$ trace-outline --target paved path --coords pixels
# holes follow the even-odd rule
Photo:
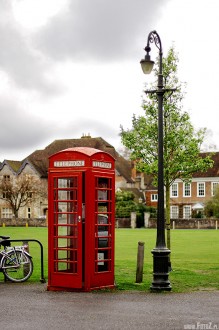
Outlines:
[[[181,294],[171,293],[118,292],[79,293],[69,292],[47,292],[45,284],[38,284],[26,283],[22,284],[4,283],[0,283],[1,300],[0,315],[0,329],[9,330],[17,329],[40,330],[66,330],[70,329],[87,330],[112,329],[129,330],[145,330],[150,329],[154,330],[203,329],[219,329],[219,291],[213,292],[198,292]]]

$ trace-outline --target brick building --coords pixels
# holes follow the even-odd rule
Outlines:
[[[212,168],[210,168],[205,172],[200,172],[194,173],[192,179],[190,183],[185,183],[178,179],[172,184],[170,192],[170,204],[171,218],[182,218],[187,219],[196,216],[198,213],[203,214],[205,204],[210,198],[214,196],[215,191],[219,184],[219,152],[216,152],[212,157],[214,164]],[[146,186],[145,191],[146,201],[146,205],[156,207],[158,195],[157,194],[157,188],[153,186],[153,181],[151,177],[145,176],[145,182]],[[202,153],[204,158],[208,153]]]

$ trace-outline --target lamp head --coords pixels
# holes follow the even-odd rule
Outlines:
[[[152,61],[149,54],[150,50],[151,50],[149,46],[146,46],[145,49],[146,53],[147,52],[144,59],[141,60],[140,63],[144,74],[150,74],[153,68],[154,62],[155,61]]]

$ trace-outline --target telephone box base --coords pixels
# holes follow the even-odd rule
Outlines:
[[[107,285],[105,286],[101,286],[89,288],[83,288],[79,289],[58,287],[48,286],[47,287],[47,291],[55,291],[72,292],[88,292],[100,290],[112,290],[116,289],[116,286],[114,285]]]

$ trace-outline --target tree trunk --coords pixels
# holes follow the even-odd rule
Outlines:
[[[170,188],[168,185],[166,188],[166,221],[167,243],[167,247],[170,251],[171,249],[171,238],[170,221]],[[168,260],[168,270],[170,271],[172,270],[171,263],[170,255],[169,253]]]
[[[12,209],[14,213],[15,218],[18,218],[18,210],[14,208],[12,208]]]
[[[171,249],[171,245],[170,232],[170,187],[166,187],[166,222],[167,238],[167,245],[168,249]]]

